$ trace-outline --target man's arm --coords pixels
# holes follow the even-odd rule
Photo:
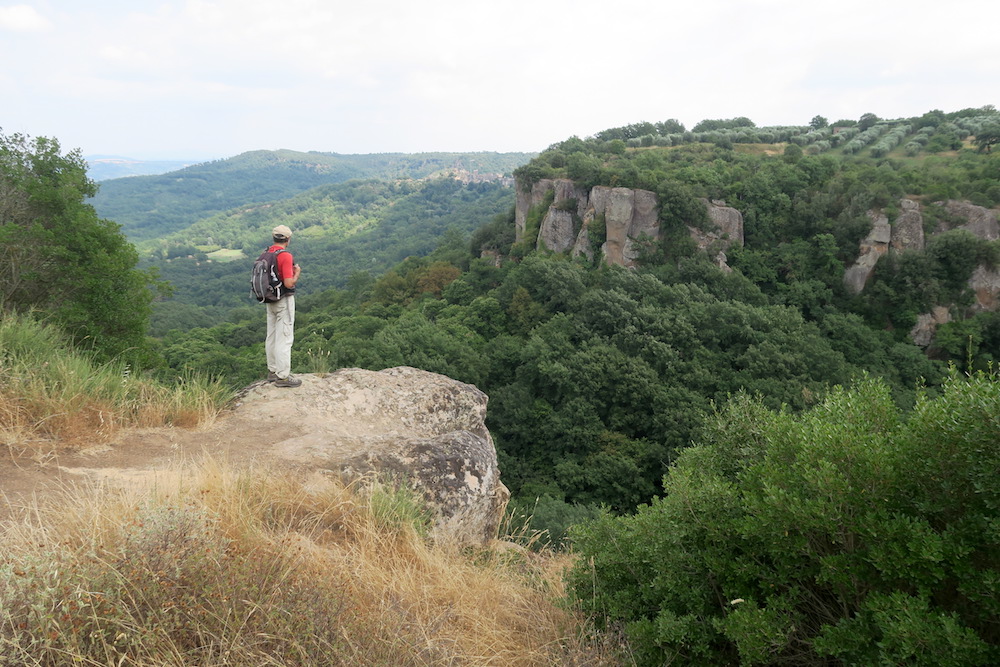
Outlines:
[[[279,274],[282,278],[282,284],[289,289],[293,289],[298,281],[301,271],[301,267],[297,264],[293,264],[293,258],[291,254],[286,251],[278,252],[277,259],[279,270]]]
[[[294,263],[293,268],[292,276],[283,279],[283,283],[286,288],[293,289],[298,281],[301,271],[300,265]]]

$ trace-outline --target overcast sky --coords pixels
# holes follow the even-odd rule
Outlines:
[[[806,125],[813,116],[856,119],[866,111],[889,119],[1000,103],[1000,62],[995,35],[1000,6],[995,0],[958,0],[935,4],[877,0],[813,3],[800,0],[509,0],[505,2],[468,0],[79,0],[0,0],[0,127],[4,132],[53,137],[67,150],[150,159],[205,159],[229,157],[248,150],[281,148],[343,153],[447,151],[539,151],[556,142],[635,122],[677,119],[690,128],[702,119],[747,116],[758,125]]]

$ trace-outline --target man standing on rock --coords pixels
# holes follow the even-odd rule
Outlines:
[[[273,229],[272,235],[273,245],[265,252],[275,252],[282,250],[276,255],[277,272],[283,288],[278,301],[266,303],[267,315],[267,330],[265,346],[268,370],[268,381],[273,382],[276,387],[298,387],[303,382],[291,375],[291,350],[294,338],[295,300],[295,287],[301,274],[301,267],[294,263],[293,255],[287,249],[292,233],[287,225],[279,225]]]

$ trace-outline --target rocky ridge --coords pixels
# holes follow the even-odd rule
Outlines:
[[[542,179],[527,187],[518,184],[515,211],[516,242],[522,242],[530,232],[526,227],[531,213],[543,205],[549,196],[553,198],[546,210],[542,211],[535,245],[536,249],[559,253],[568,252],[575,257],[584,256],[592,260],[597,252],[606,264],[635,268],[643,240],[660,240],[659,204],[655,193],[647,190],[620,187],[596,186],[588,190],[580,187],[568,179]],[[717,263],[726,268],[724,250],[732,243],[743,244],[743,220],[739,210],[726,206],[725,202],[704,200],[711,223],[709,230],[689,228],[692,237],[702,249],[714,249]],[[590,238],[595,231],[604,239]]]
[[[872,222],[871,232],[860,242],[858,259],[845,272],[843,280],[846,288],[856,294],[861,293],[868,283],[880,258],[888,252],[924,251],[926,244],[923,215],[917,202],[903,197],[899,202],[900,215],[891,223],[882,211],[871,210],[868,214]],[[939,224],[930,236],[954,229],[963,229],[977,237],[989,241],[1000,239],[1000,225],[995,211],[963,201],[949,200],[931,205],[943,207],[949,219],[965,222],[955,225]],[[972,312],[995,311],[1000,307],[1000,272],[985,266],[978,266],[969,280],[969,288],[975,293],[975,301],[972,307]],[[953,320],[950,306],[942,304],[921,315],[909,336],[914,343],[923,347],[931,345],[937,327]]]

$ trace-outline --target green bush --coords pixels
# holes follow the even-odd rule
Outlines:
[[[610,625],[625,627],[639,664],[821,664],[831,660],[843,664],[982,665],[1000,661],[1000,512],[1000,382],[996,375],[978,374],[967,379],[952,375],[939,398],[920,397],[911,415],[901,415],[883,381],[863,380],[856,389],[836,389],[824,403],[803,414],[769,411],[756,399],[738,396],[707,425],[700,445],[683,452],[664,480],[665,495],[627,517],[605,516],[571,532],[581,557],[570,575],[570,589],[581,606]]]

